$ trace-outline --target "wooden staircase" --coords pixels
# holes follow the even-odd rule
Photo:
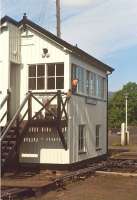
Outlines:
[[[16,146],[16,141],[17,137],[16,130],[17,129],[13,128],[9,130],[4,138],[1,142],[1,167],[2,169],[5,167],[6,161],[7,163],[9,156],[10,158],[11,152],[12,154],[14,150],[15,152]]]
[[[19,108],[18,107],[17,111],[12,118],[13,119],[7,120],[7,124],[3,128],[1,131],[1,170],[3,174],[5,170],[9,160],[13,155],[16,155],[18,159],[19,151],[19,146],[23,138],[27,132],[30,127],[54,127],[56,128],[63,146],[65,150],[67,150],[67,146],[65,138],[62,132],[62,127],[67,127],[68,123],[68,119],[67,115],[66,106],[68,100],[66,94],[63,94],[59,91],[56,93],[52,94],[51,98],[51,94],[45,93],[46,95],[50,95],[50,99],[45,105],[35,96],[36,94],[29,92],[26,96]],[[34,114],[32,114],[32,99],[36,101],[41,105],[41,108]],[[56,97],[57,101],[56,110],[54,112],[50,110],[50,105],[53,100],[55,100]],[[46,117],[40,119],[41,113],[44,109],[49,115],[46,114]],[[64,95],[65,98],[62,98],[62,95]]]

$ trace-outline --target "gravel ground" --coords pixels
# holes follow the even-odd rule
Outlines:
[[[52,191],[46,194],[41,197],[40,196],[36,198],[31,198],[31,200],[82,200],[137,200],[137,178],[135,177],[125,177],[114,175],[97,175],[89,178],[83,181],[81,181],[74,183],[68,184],[65,188],[58,191]]]

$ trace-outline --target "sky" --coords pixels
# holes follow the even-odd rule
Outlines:
[[[69,42],[74,45],[77,44],[79,48],[81,48],[93,56],[114,68],[115,70],[109,78],[109,91],[116,91],[122,88],[123,85],[130,81],[137,83],[137,0],[61,0],[61,38]],[[42,26],[48,30],[56,34],[56,15],[55,0],[0,0],[0,13],[1,17],[8,15],[16,20],[20,20],[25,12],[26,12],[29,19]]]

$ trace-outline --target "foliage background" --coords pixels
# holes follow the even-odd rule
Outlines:
[[[125,122],[125,96],[127,93],[128,97],[128,125],[135,126],[137,126],[137,83],[131,82],[130,82],[123,86],[122,90],[120,90],[115,93],[109,98],[108,105],[108,122],[109,128],[120,128],[121,124],[121,123]]]

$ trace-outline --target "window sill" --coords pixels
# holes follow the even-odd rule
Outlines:
[[[99,101],[107,102],[108,101],[104,98],[101,98],[93,96],[89,96],[85,94],[79,93],[72,93],[72,95],[83,97],[88,98]]]
[[[88,153],[85,151],[79,151],[78,153],[79,155]]]
[[[102,149],[103,148],[98,148],[100,147],[96,148],[96,151],[101,151]]]

